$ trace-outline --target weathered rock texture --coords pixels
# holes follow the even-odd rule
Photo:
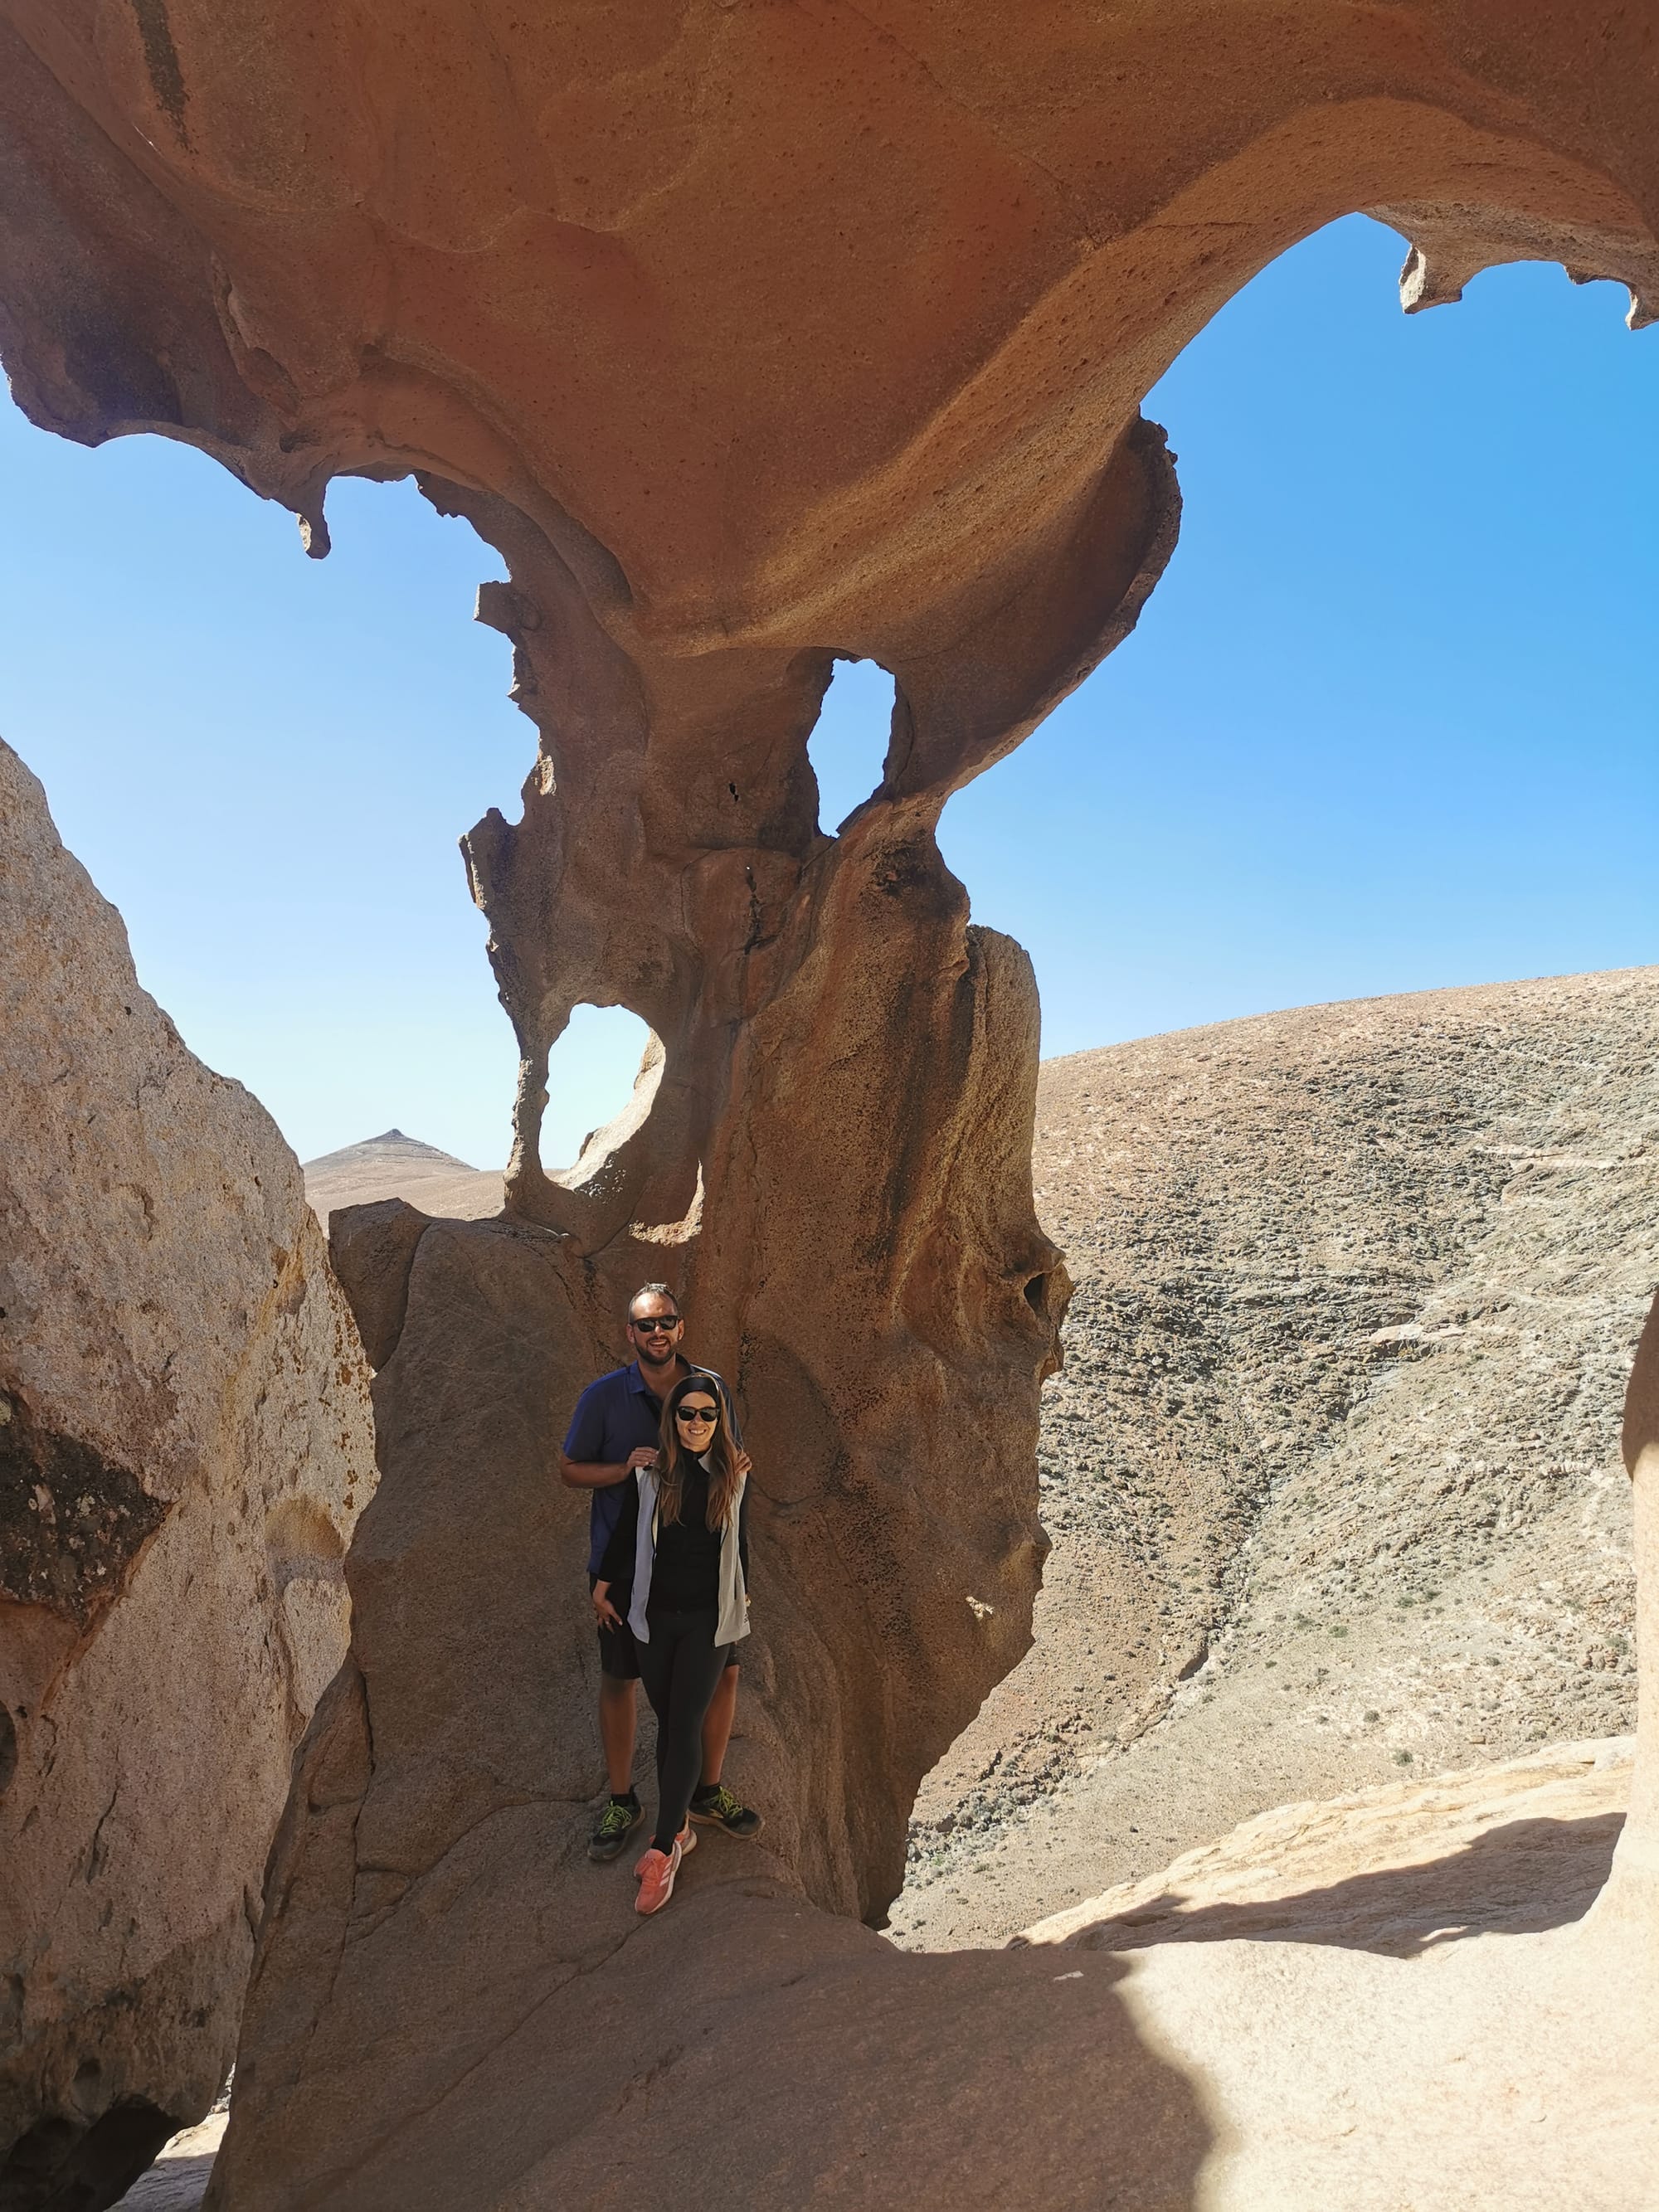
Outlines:
[[[1049,1554],[1030,1654],[994,1693],[921,1792],[896,1930],[931,1945],[1000,1940],[1036,1914],[1145,1871],[1266,1808],[1634,1726],[1637,1684],[1630,1485],[1618,1455],[1625,1381],[1659,1273],[1659,969],[1638,969],[1299,1009],[1071,1056],[1042,1067],[1035,1164],[1039,1207],[1079,1285],[1066,1322],[1066,1370],[1045,1387],[1040,1462]]]
[[[294,1745],[346,1650],[349,1612],[341,1558],[374,1479],[366,1367],[290,1153],[255,1100],[197,1061],[136,979],[121,921],[58,839],[36,779],[0,744],[0,2198],[9,2206],[85,2208],[110,2202],[170,2132],[208,2111],[233,2057],[266,1850],[286,1795]]]
[[[1335,214],[1386,203],[1431,239],[1421,296],[1436,296],[1435,254],[1566,252],[1577,269],[1646,282],[1659,186],[1645,14],[1586,18],[1553,0],[1425,0],[1382,10],[1297,0],[1250,11],[1057,0],[1013,33],[1000,5],[626,3],[525,12],[492,0],[346,13],[264,0],[5,0],[0,350],[34,418],[84,440],[151,425],[193,441],[302,514],[315,551],[331,474],[418,472],[439,504],[471,517],[510,566],[482,608],[515,642],[518,694],[543,737],[521,824],[481,823],[468,854],[524,1065],[505,1226],[425,1231],[378,1401],[388,1495],[354,1570],[356,1657],[314,1727],[279,1849],[222,2182],[235,2203],[501,2203],[516,2179],[439,2164],[508,2080],[501,2042],[532,2016],[539,2147],[522,2136],[521,2203],[570,2194],[581,2175],[558,2130],[593,2099],[565,2061],[641,1964],[639,1948],[557,2003],[602,1922],[543,1856],[577,1764],[567,1624],[513,1648],[576,1541],[544,1492],[550,1433],[623,1292],[647,1273],[684,1284],[701,1344],[745,1389],[766,1504],[757,1534],[773,1664],[750,1701],[794,1731],[775,1823],[789,1877],[820,1904],[875,1910],[896,1887],[910,1790],[1024,1644],[1040,1544],[1031,1447],[1065,1283],[1032,1211],[1028,1159],[1037,1027],[1029,968],[1006,940],[973,929],[933,836],[949,793],[1006,750],[1130,628],[1173,543],[1177,495],[1161,434],[1138,416],[1139,397],[1215,307],[1277,252]],[[556,1182],[538,1157],[546,1055],[577,1000],[627,1004],[661,1040],[631,1109]],[[820,834],[805,744],[836,653],[869,654],[894,672],[898,697],[881,787],[832,840]],[[665,2065],[676,1987],[707,1990],[695,1931],[750,1945],[734,1893],[655,1945],[660,2007],[626,2049]],[[431,1562],[493,1468],[453,1592]],[[861,1941],[755,1900],[752,1919],[817,1943]],[[655,2081],[657,2143],[702,2111]],[[842,2167],[842,2201],[878,2201],[890,2178]],[[545,1686],[544,1717],[492,1710]]]

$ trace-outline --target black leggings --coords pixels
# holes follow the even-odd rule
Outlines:
[[[717,1612],[712,1608],[693,1612],[648,1613],[649,1640],[636,1644],[640,1674],[658,1722],[656,1759],[659,1796],[654,1847],[667,1853],[684,1825],[702,1766],[701,1733],[703,1721],[727,1660],[727,1649],[714,1643]]]

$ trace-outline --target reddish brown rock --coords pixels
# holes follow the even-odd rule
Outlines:
[[[34,419],[86,441],[150,425],[196,442],[301,515],[316,552],[330,476],[418,472],[435,501],[470,516],[509,563],[483,611],[514,641],[518,694],[543,738],[520,824],[481,823],[468,854],[523,1065],[506,1222],[422,1231],[377,1404],[386,1488],[352,1561],[356,1654],[313,1731],[277,1853],[219,2197],[237,2206],[550,2203],[591,2185],[576,2136],[618,2075],[653,2081],[636,2173],[683,2147],[700,2113],[678,1991],[706,1991],[712,1959],[750,1941],[734,1890],[605,1967],[615,1913],[568,1857],[590,1767],[573,1510],[547,1480],[556,1427],[626,1289],[665,1274],[692,1301],[700,1346],[744,1392],[765,1508],[756,1536],[763,1621],[747,1705],[783,1893],[873,1912],[897,1883],[903,1808],[924,1768],[1024,1644],[1039,1547],[1031,1444],[1065,1281],[1030,1209],[1036,998],[1018,950],[973,928],[933,836],[949,793],[1013,745],[1130,628],[1173,543],[1177,501],[1169,455],[1138,401],[1192,332],[1273,254],[1353,207],[1408,209],[1428,240],[1425,299],[1466,277],[1474,250],[1570,251],[1575,269],[1647,282],[1659,187],[1645,12],[1589,18],[1553,0],[1120,7],[1057,0],[1027,18],[975,3],[604,4],[525,15],[493,1],[348,14],[264,0],[3,0],[0,350]],[[631,1111],[556,1181],[538,1151],[547,1054],[578,1001],[628,1005],[659,1038]],[[805,744],[836,653],[877,658],[898,685],[882,785],[833,841],[820,833]],[[905,2035],[790,2044],[808,1996],[754,2008],[774,2047],[842,2058],[906,2173],[927,2167],[939,2108],[890,2098]],[[781,2094],[731,2111],[749,2177],[786,2178],[800,2112]],[[501,2098],[536,2118],[511,2177],[464,2155]],[[826,2203],[887,2202],[891,2183],[825,2133]],[[596,2074],[592,2021],[649,1981],[655,2008]],[[866,1939],[757,1897],[753,1928],[781,1911],[801,1952]],[[1093,2152],[1125,2139],[1102,2109]]]
[[[344,1653],[349,1620],[341,1559],[374,1479],[364,1363],[290,1153],[255,1100],[197,1061],[136,979],[120,921],[57,839],[39,783],[0,745],[0,2199],[20,2209],[106,2204],[177,2126],[201,2118],[219,2090],[234,2048],[263,1867],[301,1729]]]

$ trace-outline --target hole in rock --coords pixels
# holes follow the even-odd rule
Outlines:
[[[939,840],[976,913],[1030,949],[1043,1000],[1045,1060],[1036,1115],[1036,1209],[1075,1279],[1062,1371],[1042,1391],[1037,1510],[1052,1540],[1029,1650],[921,1786],[893,1935],[918,1949],[990,1944],[1109,1890],[1104,1948],[1189,1937],[1291,1938],[1395,1952],[1577,1918],[1605,1881],[1627,1792],[1636,1692],[1631,1491],[1618,1455],[1621,1399],[1653,1282],[1650,1218],[1627,1199],[1650,1146],[1659,958],[1644,848],[1659,833],[1651,703],[1631,646],[1659,583],[1658,341],[1623,327],[1624,295],[1533,264],[1482,274],[1461,304],[1403,319],[1395,290],[1401,241],[1359,217],[1309,239],[1235,297],[1145,403],[1181,457],[1182,534],[1136,631],[1020,748],[949,801]],[[1413,1802],[1425,1777],[1470,1770],[1468,1820],[1424,1817],[1421,1863],[1398,1870],[1335,1815],[1322,1864],[1285,1827],[1249,1831],[1192,1876],[1192,1904],[1172,1910],[1170,1863],[1285,1807],[1376,1788]],[[1546,1807],[1496,1770],[1523,1757],[1580,1794],[1547,1881],[1533,1871]],[[1594,421],[1628,471],[1572,465],[1560,426]],[[1271,1862],[1282,1877],[1270,1899],[1248,1870]]]
[[[633,1105],[652,1035],[646,1023],[626,1008],[576,1006],[566,1029],[549,1054],[548,1105],[543,1121],[541,1158],[548,1173],[558,1173],[576,1164],[589,1139]]]
[[[837,660],[806,750],[818,786],[818,826],[824,834],[835,835],[848,816],[878,788],[883,779],[895,700],[895,679],[885,669],[871,660]]]
[[[0,1796],[3,1796],[15,1776],[18,1761],[18,1748],[15,1725],[10,1711],[0,1705]]]

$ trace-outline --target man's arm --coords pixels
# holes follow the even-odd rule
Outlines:
[[[561,1479],[566,1486],[582,1489],[596,1489],[620,1483],[640,1465],[654,1464],[656,1455],[653,1449],[637,1449],[625,1462],[578,1462],[562,1452],[560,1458]]]
[[[641,1464],[655,1464],[656,1450],[635,1449],[626,1459],[617,1462],[601,1457],[608,1425],[602,1408],[603,1380],[583,1392],[578,1401],[560,1456],[560,1475],[564,1486],[591,1491],[619,1484]]]

